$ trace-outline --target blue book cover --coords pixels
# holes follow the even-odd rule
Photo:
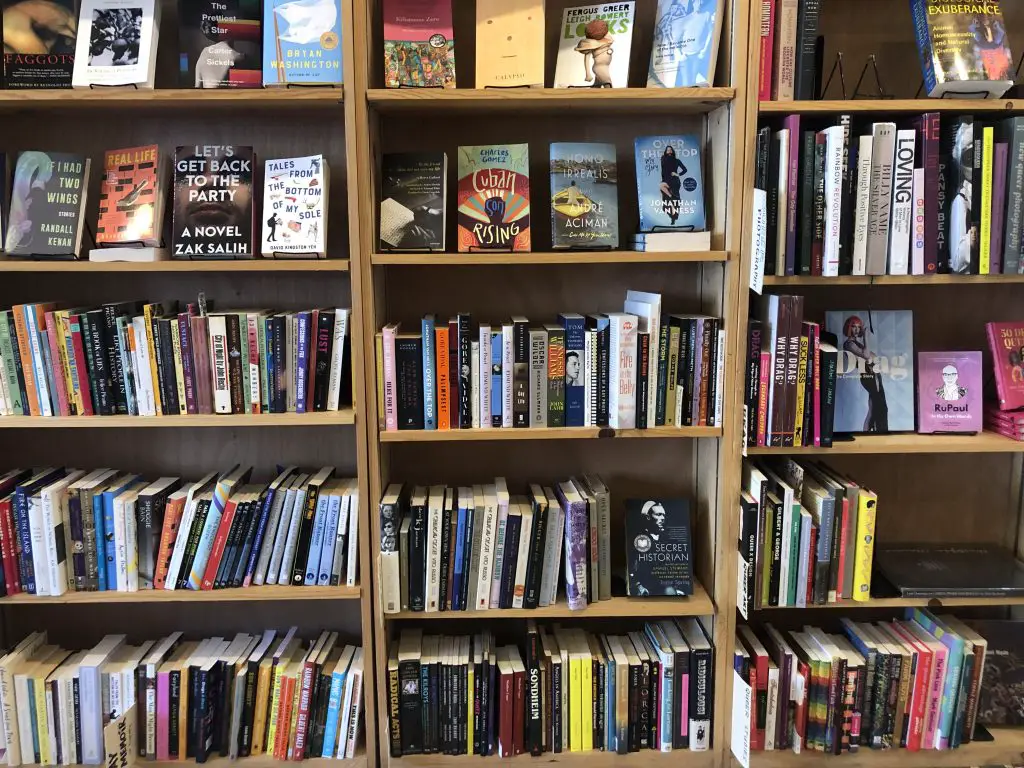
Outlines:
[[[461,610],[461,587],[463,575],[463,551],[467,520],[467,510],[464,501],[460,495],[457,522],[457,527],[455,547],[455,557],[453,585],[453,592],[450,596],[450,603],[453,610]]]
[[[265,361],[268,396],[268,412],[273,412],[273,405],[275,401],[273,393],[276,389],[274,382],[276,381],[275,374],[275,360],[273,338],[274,320],[272,316],[268,316],[263,320],[265,335],[267,340],[265,353]]]
[[[886,311],[857,310],[826,312],[826,329],[839,340],[836,380],[834,431],[838,433],[881,433],[915,430],[913,326],[912,312],[908,310]]]
[[[435,345],[435,319],[433,315],[428,315],[421,319],[423,375],[423,390],[424,430],[435,430],[437,426],[436,368]]]
[[[502,425],[502,409],[503,405],[502,390],[502,333],[500,329],[491,331],[491,409],[492,427],[499,429]]]
[[[117,575],[114,506],[114,499],[140,479],[138,475],[133,475],[123,478],[123,482],[104,491],[100,494],[102,506],[103,538],[99,538],[99,530],[97,530],[97,546],[98,554],[102,552],[102,561],[99,565],[99,572],[105,572],[106,587],[113,591],[117,590]],[[102,540],[102,549],[100,544]]]
[[[318,496],[315,512],[312,535],[305,569],[304,586],[316,586],[320,571],[320,562],[325,539],[326,519],[329,506],[329,501],[327,496],[322,493]]]
[[[635,156],[641,232],[677,229],[685,231],[704,231],[706,226],[701,165],[701,147],[698,135],[661,135],[635,138]]]
[[[558,322],[565,330],[565,427],[584,427],[584,408],[585,390],[584,371],[585,319],[582,315],[571,313],[564,313],[558,315]]]
[[[718,0],[659,0],[656,15],[647,87],[677,88],[686,87],[707,87],[712,85],[720,32],[721,13]]]
[[[341,34],[341,12],[339,0],[265,0],[263,7],[263,83],[265,87],[292,85],[341,85],[343,81]]]
[[[297,354],[295,378],[296,402],[296,413],[305,413],[307,409],[308,369],[310,340],[310,311],[297,312]]]
[[[345,680],[347,673],[347,669],[336,669],[332,674],[331,686],[329,690],[328,710],[321,757],[326,758],[333,758],[335,745],[338,740],[337,728],[340,717],[340,711],[342,704],[342,695],[345,685]]]
[[[335,545],[337,535],[341,505],[341,496],[339,492],[329,496],[323,548],[320,560],[317,584],[321,586],[326,586],[330,584],[331,575],[333,567]]]

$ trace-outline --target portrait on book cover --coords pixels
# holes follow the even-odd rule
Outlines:
[[[651,63],[648,79],[648,87],[691,87],[711,85],[716,44],[715,35],[716,26],[717,0],[660,0],[655,25]]]
[[[952,190],[952,197],[949,204],[949,234],[948,238],[950,271],[959,274],[966,274],[970,272],[971,255],[978,237],[977,226],[972,223],[972,193],[974,153],[973,122],[963,120],[957,128],[953,145],[952,162],[957,171],[950,177],[960,179],[960,185],[956,190]]]
[[[945,432],[976,432],[981,430],[983,414],[982,395],[982,355],[980,351],[960,352],[919,352],[918,357],[918,431],[922,433]]]

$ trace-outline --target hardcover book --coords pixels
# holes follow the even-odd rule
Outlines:
[[[912,311],[827,311],[826,324],[828,332],[836,334],[839,341],[834,424],[834,431],[841,433],[884,433],[914,430],[914,372]]]
[[[383,0],[385,86],[389,88],[406,87],[456,87],[455,46],[453,35],[451,0]]]
[[[949,95],[970,98],[999,98],[1014,84],[1014,60],[1009,47],[1000,1],[975,4],[960,4],[937,0],[912,0],[911,9],[926,93],[929,97],[940,98]]]
[[[444,251],[445,246],[446,217],[445,198],[447,175],[447,155],[442,152],[385,153],[382,158],[381,170],[382,174],[379,234],[381,249]]]
[[[27,151],[19,154],[15,165],[6,239],[6,253],[17,256],[78,256],[81,252],[86,197],[91,161],[87,157],[73,154]]]
[[[590,87],[595,88],[628,87],[630,53],[634,22],[635,0],[629,2],[605,3],[594,6],[566,7],[563,12],[563,21],[560,30],[554,84],[555,88]]]
[[[476,0],[476,43],[477,47],[475,84],[477,88],[498,87],[544,87],[544,53],[545,49],[544,26],[544,0]]]
[[[265,87],[295,85],[342,85],[343,79],[341,37],[342,33],[340,0],[265,0],[263,11],[263,57],[262,82]]]
[[[51,0],[46,3],[45,27],[37,18],[39,7],[33,0],[15,0],[3,4],[3,31],[4,53],[3,84],[4,89],[55,88],[71,88],[75,56],[78,11],[75,0]]]
[[[986,323],[986,330],[993,364],[999,409],[1006,411],[1024,408],[1024,323],[993,323]]]
[[[269,257],[275,254],[302,254],[326,258],[327,222],[327,193],[330,183],[330,175],[327,160],[322,154],[306,157],[265,160],[264,191],[262,254]]]
[[[252,195],[254,152],[252,147],[225,145],[191,145],[177,148],[175,154],[172,249],[174,258],[248,258],[254,256]]]
[[[976,597],[1024,596],[1024,565],[1009,551],[994,545],[942,544],[913,544],[877,544],[874,557],[877,570],[901,596],[909,598]]]
[[[153,88],[159,29],[161,4],[153,0],[83,0],[80,14],[72,81],[75,88],[89,88],[93,86],[130,86]]]
[[[182,88],[220,88],[261,87],[261,9],[259,0],[182,0],[179,6],[179,81]]]
[[[616,156],[614,145],[593,143],[553,143],[551,147],[550,172],[552,219],[552,243],[554,248],[617,248],[619,243]]]
[[[721,0],[659,0],[657,9],[647,87],[673,88],[686,87],[706,87],[713,84],[722,16]]]
[[[162,231],[164,219],[166,164],[161,162],[159,147],[155,145],[107,151],[104,156],[104,172],[100,187],[99,210],[96,232],[97,245],[134,244],[154,247],[162,245]]]
[[[627,596],[688,596],[693,594],[691,555],[690,501],[684,498],[650,500],[626,499]]]
[[[918,406],[919,410],[918,431],[922,433],[947,432],[979,432],[982,428],[983,403],[982,392],[982,355],[980,351],[962,352],[919,352],[918,357]]]
[[[971,619],[967,624],[986,640],[987,647],[984,660],[983,684],[979,685],[976,721],[986,726],[1024,726],[1024,677],[1021,672],[1024,667],[1024,625],[1018,620]]]
[[[530,222],[529,158],[527,143],[498,146],[459,146],[458,171],[458,252],[493,251],[531,251]]]
[[[639,200],[640,232],[649,232],[670,228],[693,231],[705,230],[705,217],[701,168],[701,152],[699,138],[693,135],[639,137],[635,141],[635,158]]]

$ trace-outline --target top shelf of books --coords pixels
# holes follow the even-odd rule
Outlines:
[[[759,111],[763,114],[822,114],[845,113],[898,113],[919,114],[927,112],[966,112],[970,113],[1017,112],[1024,110],[1024,100],[1002,99],[945,99],[923,98],[921,99],[864,99],[842,100],[766,101],[759,102]]]
[[[130,89],[126,88],[88,89],[0,90],[0,112],[47,109],[81,110],[111,107],[153,109],[178,109],[195,105],[210,109],[245,111],[295,108],[309,109],[337,107],[343,100],[343,89],[339,87],[308,87],[303,88],[251,89]]]

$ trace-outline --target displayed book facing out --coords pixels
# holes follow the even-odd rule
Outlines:
[[[168,168],[157,145],[106,151],[104,158],[103,176],[100,187],[99,212],[95,238],[98,246],[111,245],[134,245],[155,247],[163,244],[164,207],[167,196],[166,182],[168,177]]]
[[[982,353],[978,351],[968,352],[918,352],[918,431],[922,433],[945,432],[980,432],[982,428],[983,407],[982,386]]]
[[[671,88],[688,87],[706,87],[713,84],[723,11],[721,0],[694,0],[688,3],[677,0],[658,0],[647,87]]]
[[[1021,692],[1020,670],[1018,662],[1024,652],[1020,644],[1024,625],[1018,620],[971,619],[967,627],[957,629],[973,648],[983,647],[984,670],[985,674],[977,696],[976,721],[986,726],[1018,726],[1024,723],[1024,699]],[[973,665],[978,666],[977,655]]]
[[[692,551],[689,499],[626,499],[627,594],[631,596],[687,596],[693,594]]]
[[[618,219],[618,196],[615,146],[610,144],[586,143],[553,143],[551,147],[550,174],[552,221],[552,243],[554,248],[613,249],[619,246]]]
[[[998,323],[992,322],[985,325],[995,377],[998,408],[1003,411],[1012,411],[1024,408],[1024,323]]]
[[[627,87],[634,22],[635,0],[626,2],[606,3],[594,6],[565,7],[560,30],[554,82],[555,88],[590,87],[594,88]]]
[[[306,157],[265,160],[262,242],[261,253],[265,256],[281,255],[326,258],[328,195],[330,184],[330,172],[327,160],[322,154]]]
[[[531,87],[543,87],[545,82],[544,66],[545,62],[545,0],[479,0],[476,4],[476,58],[475,81],[476,88]]]
[[[260,87],[261,37],[261,10],[259,0],[182,0],[179,6],[179,81],[182,88],[225,88]]]
[[[174,158],[174,187],[172,253],[175,258],[205,259],[250,258],[254,256],[253,231],[253,190],[255,154],[252,147],[225,145],[191,145],[177,147]]]
[[[635,158],[638,189],[641,233],[676,228],[683,230],[698,231],[705,229],[705,215],[701,166],[701,148],[699,138],[693,135],[639,137],[635,141]]]
[[[416,152],[412,153],[388,153],[383,155],[381,164],[380,249],[443,251],[445,247],[446,213],[447,155],[442,152]]]
[[[14,256],[79,258],[83,256],[82,241],[85,222],[85,207],[92,160],[82,155],[55,152],[27,151],[19,153],[15,164],[6,232],[5,252]]]
[[[452,0],[433,0],[425,3],[418,0],[383,0],[384,66],[385,88],[406,87],[456,87],[455,46],[452,22]]]
[[[262,84],[266,87],[297,85],[341,85],[343,81],[341,9],[339,0],[267,0],[263,7],[263,49]]]
[[[1024,594],[1024,565],[1008,550],[997,546],[949,543],[945,544],[881,544],[877,547],[876,558],[878,572],[904,597],[984,597],[1017,596]]]
[[[93,86],[120,86],[153,88],[160,24],[161,4],[155,0],[83,0],[80,9],[72,83],[75,88],[89,88]]]
[[[458,152],[458,252],[489,251],[531,251],[531,227],[529,173],[529,149],[527,144],[488,146],[460,146]]]
[[[71,88],[75,56],[78,21],[77,4],[75,0],[53,0],[45,5],[49,21],[42,41],[33,28],[36,7],[32,4],[9,3],[4,8],[2,18],[4,49],[3,84],[4,89]]]

